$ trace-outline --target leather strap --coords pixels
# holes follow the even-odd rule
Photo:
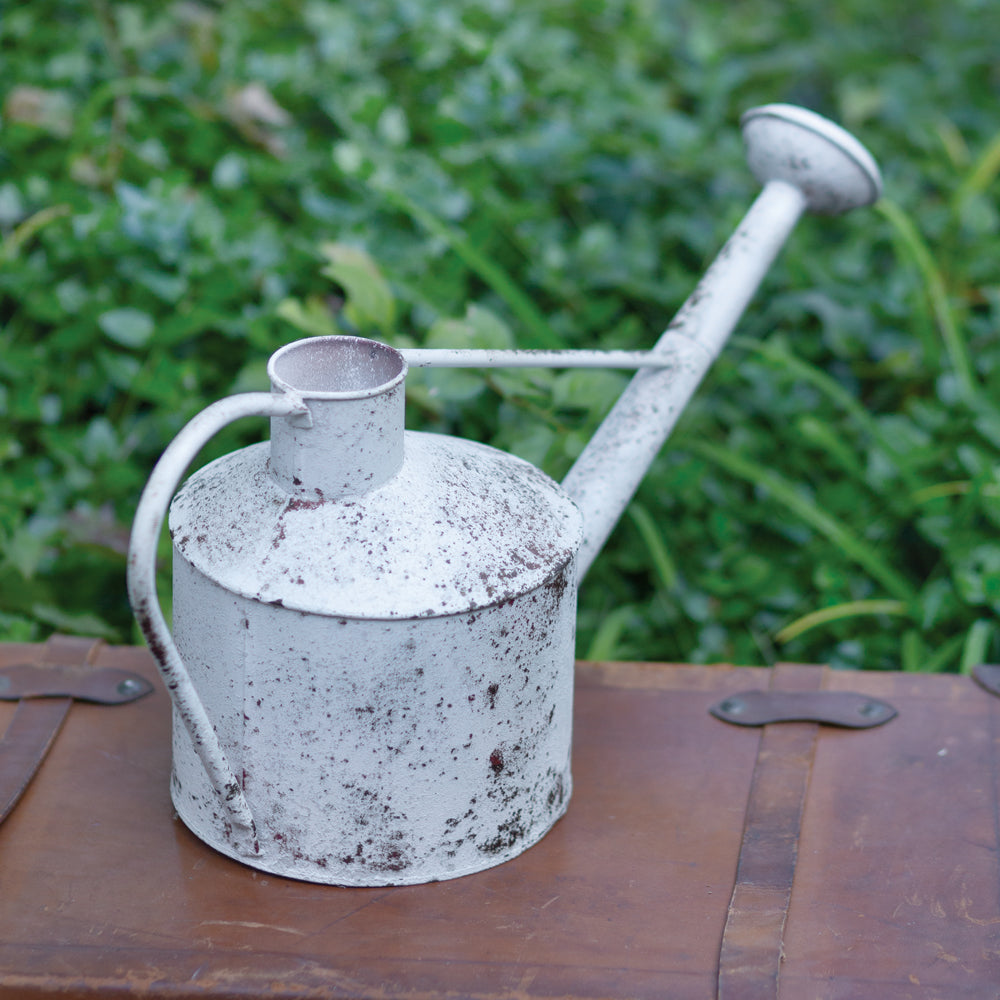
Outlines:
[[[14,716],[0,740],[0,824],[6,819],[28,786],[40,766],[59,731],[73,702],[72,697],[45,697],[31,700],[20,700]],[[88,665],[93,663],[105,641],[54,635],[43,646],[39,660],[42,665],[51,664],[62,666],[69,664]]]
[[[783,951],[783,935],[795,871],[800,828],[819,727],[816,722],[784,722],[763,727],[752,780],[735,883],[722,939],[718,981],[718,1000],[777,1000],[778,980]],[[772,671],[771,690],[818,691],[822,682],[822,667],[779,665]]]
[[[0,700],[15,701],[31,698],[67,698],[101,704],[120,704],[133,701],[152,690],[152,686],[147,680],[130,672],[113,668],[83,668],[79,665],[20,663],[0,668]]]

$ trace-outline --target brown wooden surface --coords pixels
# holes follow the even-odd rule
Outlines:
[[[761,731],[727,725],[709,716],[708,705],[728,694],[771,683],[768,670],[583,663],[578,669],[573,798],[568,814],[540,844],[504,866],[450,882],[393,889],[344,889],[297,883],[257,872],[212,852],[174,819],[168,795],[170,706],[163,690],[125,707],[75,704],[45,764],[0,833],[0,998],[47,996],[473,998],[712,998],[716,992],[720,946],[733,886]],[[884,727],[865,731],[819,730],[811,770],[777,985],[781,999],[1000,998],[1000,744],[1000,702],[966,678],[823,672],[824,688],[862,690],[893,703],[901,715]],[[155,675],[144,650],[106,647],[98,663]],[[0,665],[34,656],[38,647],[0,645]],[[14,705],[0,705],[0,728],[13,717]]]

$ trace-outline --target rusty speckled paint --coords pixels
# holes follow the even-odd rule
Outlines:
[[[231,397],[210,406],[183,429],[156,466],[137,509],[129,557],[129,598],[174,702],[172,799],[183,822],[216,850],[266,871],[315,882],[364,886],[405,884],[457,877],[501,863],[539,840],[566,809],[573,786],[570,765],[576,599],[578,583],[803,210],[836,212],[874,200],[881,184],[873,160],[849,135],[809,112],[776,104],[745,115],[749,160],[766,188],[655,348],[561,487],[526,462],[477,443],[403,430],[405,357],[387,346],[358,338],[320,337],[291,344],[274,354],[268,366],[273,392]],[[169,505],[174,555],[174,637],[155,599],[155,551],[166,508],[192,458],[216,431],[238,417],[257,414],[271,419],[271,440],[219,459],[193,475]],[[490,363],[537,363],[538,357],[497,357]]]
[[[378,345],[352,338],[323,338],[292,345],[277,356],[281,373],[291,368],[307,386],[275,384],[304,397],[313,416],[308,426],[289,425],[266,442],[225,456],[193,474],[171,503],[170,526],[174,544],[174,640],[254,822],[252,842],[226,818],[189,726],[175,725],[172,796],[179,815],[192,830],[220,851],[277,874],[344,885],[401,884],[453,877],[501,863],[539,839],[566,809],[571,789],[570,758],[576,581],[574,558],[583,534],[577,507],[554,482],[524,461],[474,442],[402,429],[402,359],[360,378],[356,397],[337,374],[336,391],[303,377],[317,360],[345,354],[345,368]],[[310,353],[312,365],[298,363],[298,351]]]

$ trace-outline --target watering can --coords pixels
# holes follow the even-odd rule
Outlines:
[[[771,105],[748,111],[742,121],[749,163],[764,190],[651,352],[403,351],[359,337],[315,337],[284,346],[268,362],[271,392],[240,394],[211,404],[185,427],[160,458],[140,499],[132,532],[128,571],[129,599],[174,703],[171,795],[179,817],[201,840],[234,859],[268,872],[320,883],[359,886],[414,884],[463,876],[509,860],[537,842],[566,810],[570,797],[576,587],[802,212],[834,214],[876,201],[882,187],[877,166],[863,146],[836,125],[799,107]],[[409,366],[430,365],[611,365],[639,370],[561,485],[518,458],[469,440],[404,430],[404,382]],[[202,445],[223,426],[246,415],[270,418],[270,439],[215,460],[177,487]],[[155,553],[168,504],[173,550],[173,634],[162,617],[155,589]]]

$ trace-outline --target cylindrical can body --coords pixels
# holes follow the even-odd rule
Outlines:
[[[231,592],[203,575],[175,550],[175,638],[254,815],[257,836],[256,855],[248,857],[233,846],[215,795],[184,726],[175,724],[172,796],[180,817],[198,836],[220,851],[266,871],[316,882],[367,886],[416,883],[451,878],[500,864],[538,841],[563,813],[569,800],[576,584],[572,559],[532,591],[459,615],[378,621],[317,615],[268,604]]]
[[[175,713],[173,799],[183,821],[211,846],[260,869],[308,880],[345,885],[409,884],[455,877],[501,863],[539,840],[566,808],[569,794],[579,512],[557,485],[522,460],[471,441],[407,432],[403,464],[394,475],[364,496],[318,500],[288,494],[273,471],[269,446],[259,443],[219,459],[194,474],[174,498],[169,514],[174,547],[174,640],[232,774],[230,791],[241,791],[253,823],[252,837],[233,827],[217,786],[213,787],[189,727]]]
[[[216,403],[193,420],[166,451],[140,501],[138,545],[130,551],[130,594],[174,701],[173,801],[182,820],[209,845],[243,862],[276,874],[332,884],[368,886],[417,883],[455,877],[499,864],[539,840],[566,808],[570,792],[570,763],[579,510],[565,491],[531,464],[476,442],[403,430],[405,359],[391,348],[357,337],[321,337],[290,344],[270,358],[272,392]],[[173,637],[155,606],[154,554],[166,499],[207,436],[235,417],[252,414],[272,416],[272,439],[219,458],[191,476],[170,502],[169,522],[174,548]]]

